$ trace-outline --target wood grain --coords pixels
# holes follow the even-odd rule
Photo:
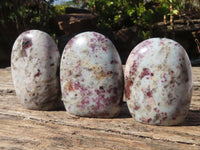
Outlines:
[[[148,149],[163,150],[161,149],[170,150],[184,150],[188,149],[200,150],[200,67],[193,67],[194,84],[192,101],[189,113],[184,123],[178,126],[157,126],[142,124],[135,121],[130,115],[127,108],[126,102],[123,103],[122,111],[118,117],[110,119],[84,118],[71,115],[62,110],[54,111],[36,111],[24,109],[19,102],[16,96],[12,82],[10,68],[0,69],[0,149],[16,149],[23,150],[40,149],[55,150],[59,149],[86,150],[135,150],[144,150]]]

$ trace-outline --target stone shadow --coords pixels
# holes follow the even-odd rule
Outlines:
[[[189,110],[188,114],[185,120],[181,125],[184,126],[200,126],[200,110]]]
[[[115,117],[116,118],[132,118],[132,117],[128,109],[128,107],[126,102],[123,102],[121,110],[119,116]]]

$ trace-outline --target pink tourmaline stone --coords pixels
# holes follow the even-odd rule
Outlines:
[[[125,97],[127,101],[128,107],[130,112],[135,119],[135,120],[143,123],[161,125],[175,125],[181,123],[187,115],[189,109],[192,93],[193,80],[192,77],[191,65],[187,54],[182,46],[178,43],[172,40],[164,38],[153,38],[144,41],[139,44],[134,48],[130,54],[126,63],[125,70]]]
[[[60,59],[60,55],[56,45],[54,41],[47,33],[37,30],[28,30],[30,31],[23,32],[16,40],[13,46],[11,60],[11,68],[13,81],[16,92],[17,95],[24,107],[29,109],[44,110],[54,109],[61,106],[61,100],[59,100],[60,96],[60,90],[59,81],[57,73]]]
[[[123,86],[123,74],[121,62],[120,58],[116,49],[110,40],[103,35],[95,32],[84,32],[73,37],[66,45],[62,55],[60,71],[62,98],[65,105],[66,111],[72,114],[80,116],[93,117],[112,117],[118,114],[120,110],[122,100]]]

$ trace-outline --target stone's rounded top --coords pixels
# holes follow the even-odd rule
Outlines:
[[[151,51],[157,50],[157,48],[163,49],[164,48],[169,48],[167,49],[171,48],[180,49],[185,51],[185,49],[177,42],[171,39],[165,38],[160,38],[156,37],[158,38],[151,38],[143,41],[138,44],[132,51],[133,55],[137,50],[140,53],[144,53],[148,50],[153,50]]]
[[[130,65],[134,67],[138,61],[135,60],[137,60],[141,59],[142,60],[145,56],[145,61],[144,61],[140,64],[149,66],[149,64],[154,65],[172,65],[178,62],[178,59],[183,59],[178,57],[186,57],[187,60],[189,60],[189,58],[184,48],[177,42],[171,39],[165,38],[150,38],[139,43],[131,52],[127,60],[126,64],[125,75],[129,73],[126,71],[130,69]],[[133,59],[136,61],[132,61]]]
[[[48,56],[45,53],[48,51],[55,51],[57,57],[53,57],[57,59],[61,56],[60,55],[57,46],[55,42],[51,36],[47,33],[42,31],[33,29],[34,30],[28,30],[20,34],[17,38],[13,46],[12,50],[12,54],[13,54],[17,55],[19,58],[23,57],[25,61],[26,60],[30,60],[25,58],[33,58],[35,58],[34,57],[36,53],[40,53],[40,54],[36,56],[41,57],[48,59],[44,56]],[[14,55],[10,56],[12,57]]]
[[[56,44],[52,37],[47,33],[43,31],[35,29],[31,29],[33,30],[28,30],[21,33],[17,38],[13,46],[14,48],[15,44],[16,43],[20,40],[22,40],[22,44],[23,44],[22,46],[27,43],[25,42],[28,40],[32,40],[36,41],[37,45],[39,43],[41,44],[42,42],[49,42],[50,45],[54,44],[55,46]],[[43,43],[45,44],[47,43]]]
[[[120,59],[117,51],[111,40],[101,34],[96,32],[88,31],[89,32],[84,32],[77,35],[70,40],[66,45],[64,49],[62,57],[64,58],[66,57],[71,60],[74,59],[78,58],[76,57],[81,57],[93,64],[99,63],[100,65],[103,64],[107,63],[109,65],[111,61],[115,62],[116,58],[120,65],[121,63],[121,59]],[[72,53],[73,57],[70,57],[65,54],[68,53]]]
[[[43,31],[34,29],[30,30],[28,30],[21,33],[17,38],[13,46],[14,48],[15,44],[16,43],[20,40],[23,40],[21,41],[25,42],[25,43],[21,43],[24,44],[26,43],[26,40],[30,39],[28,40],[30,40],[34,39],[37,43],[41,43],[48,40],[52,40],[47,42],[49,42],[49,44],[53,44],[51,43],[55,44],[55,42],[51,36],[47,33]]]
[[[21,33],[18,37],[23,36],[21,35],[25,35],[33,38],[35,34],[36,35],[43,34],[47,36],[51,37],[49,34],[43,31],[36,29],[30,29],[32,30],[28,30]]]
[[[88,32],[83,32],[78,34],[69,41],[66,46],[69,45],[73,44],[77,44],[81,49],[81,46],[86,45],[91,43],[108,44],[112,44],[112,43],[108,38],[101,34],[96,32],[90,31],[86,31]],[[105,45],[101,45],[102,47]],[[83,46],[82,48],[84,48]]]

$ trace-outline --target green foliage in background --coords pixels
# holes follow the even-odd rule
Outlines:
[[[152,22],[154,17],[153,15],[153,11],[151,9],[147,9],[145,8],[145,4],[143,1],[139,0],[134,1],[130,0],[117,0],[113,1],[103,0],[90,0],[88,1],[87,1],[89,9],[90,9],[99,16],[99,26],[103,28],[111,28],[114,30],[123,27],[131,25],[136,24],[136,23],[142,25],[147,25],[146,22]]]
[[[66,1],[60,1],[62,2],[58,5],[56,5],[54,6],[56,11],[59,15],[61,15],[65,14],[65,9],[68,7],[82,8],[86,8],[86,4],[88,4],[84,1],[86,0],[73,0],[69,1],[70,0]]]
[[[25,30],[33,28],[40,29],[51,33],[51,25],[49,22],[51,18],[57,15],[56,11],[55,11],[53,5],[52,7],[53,0],[48,1],[32,0],[8,0],[10,1],[5,0],[1,0],[0,3],[0,22],[3,27],[6,28],[6,26],[12,26],[14,30],[15,30],[19,33],[20,33]]]
[[[146,27],[148,27],[154,20],[154,11],[150,8],[146,8],[145,5],[146,3],[142,0],[133,0],[135,1],[129,0],[122,0],[124,1],[118,0],[113,1],[103,0],[90,0],[88,1],[87,1],[89,9],[90,9],[99,16],[99,25],[103,28],[108,28],[117,29],[136,24]]]
[[[65,13],[65,9],[69,6],[65,5],[61,4],[63,5],[56,5],[55,7],[55,11],[60,15],[66,14]]]
[[[185,13],[188,11],[193,11],[199,9],[198,7],[200,3],[200,0],[193,0],[193,1],[189,0],[143,0],[109,0],[86,0],[88,1],[84,1],[92,12],[98,15],[99,19],[98,25],[102,28],[109,28],[113,30],[117,30],[121,28],[126,27],[133,25],[138,25],[142,29],[139,34],[139,36],[143,36],[143,38],[147,38],[150,37],[151,33],[152,26],[155,22],[167,20],[169,16],[186,14]],[[195,5],[194,7],[194,2],[195,1]]]
[[[0,24],[4,27],[9,25],[13,25],[15,30],[19,33],[25,30],[33,28],[41,29],[42,30],[55,35],[54,27],[52,27],[50,21],[53,16],[65,14],[65,8],[70,7],[85,8],[90,10],[98,16],[98,27],[105,30],[107,29],[116,30],[134,25],[140,26],[141,30],[139,36],[146,38],[151,37],[151,30],[154,23],[160,21],[169,20],[169,16],[185,14],[184,13],[189,10],[192,11],[199,9],[200,0],[142,0],[73,0],[64,2],[60,5],[52,6],[53,2],[57,0],[24,0],[0,0]]]

